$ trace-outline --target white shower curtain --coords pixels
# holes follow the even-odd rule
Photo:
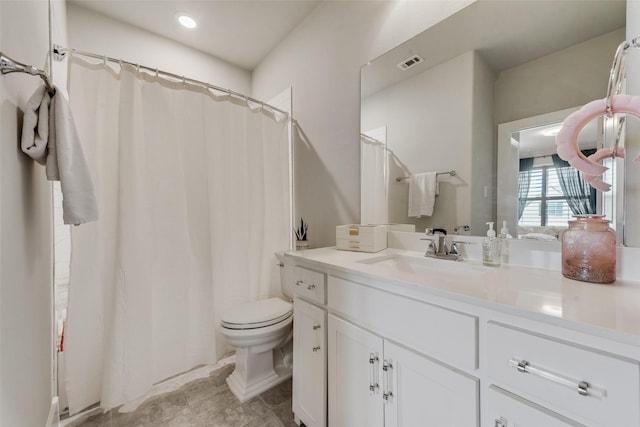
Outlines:
[[[388,158],[386,142],[386,126],[362,133],[360,143],[361,163],[361,224],[384,224],[388,223],[387,182],[388,178],[387,173]]]
[[[218,329],[223,310],[236,303],[280,294],[278,271],[273,252],[290,248],[289,158],[287,126],[284,119],[248,107],[245,102],[226,96],[216,96],[199,87],[169,81],[136,71],[135,67],[125,65],[117,72],[103,64],[95,65],[71,57],[69,69],[70,102],[96,188],[100,220],[73,229],[69,305],[65,337],[66,385],[71,415],[98,401],[107,409],[143,395],[154,383],[202,364],[215,363],[228,349]]]

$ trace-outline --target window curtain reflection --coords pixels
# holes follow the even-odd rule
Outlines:
[[[568,205],[574,215],[596,214],[596,194],[595,189],[586,182],[583,177],[583,173],[571,166],[565,161],[558,157],[555,153],[552,157],[561,188],[563,193],[567,198]],[[596,151],[594,150],[584,150],[583,153],[587,156]]]
[[[531,173],[533,166],[534,158],[524,158],[520,160],[518,190],[518,220],[520,220],[523,214],[524,210],[526,206],[526,201],[528,194],[530,185],[531,177]]]

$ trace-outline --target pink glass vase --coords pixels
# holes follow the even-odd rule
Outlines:
[[[570,227],[562,235],[562,273],[565,277],[581,281],[597,283],[613,283],[616,279],[616,234],[609,226],[609,221],[604,219],[603,215],[578,215],[575,220],[568,221]]]

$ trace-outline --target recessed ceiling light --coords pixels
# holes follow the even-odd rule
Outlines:
[[[177,14],[177,19],[180,24],[186,28],[191,29],[193,29],[197,27],[197,21],[192,17],[188,15],[184,14]]]

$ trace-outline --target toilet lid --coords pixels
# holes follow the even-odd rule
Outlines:
[[[260,300],[246,303],[235,306],[223,315],[221,325],[230,329],[244,329],[264,327],[275,324],[284,320],[292,315],[292,304],[286,302],[277,297],[264,300]]]

